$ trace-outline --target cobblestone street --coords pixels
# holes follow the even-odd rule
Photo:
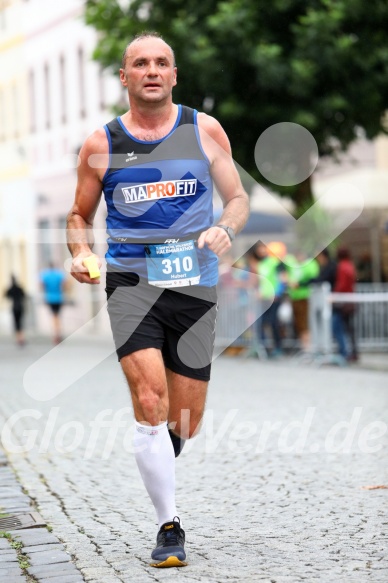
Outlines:
[[[316,367],[291,360],[261,362],[254,359],[220,357],[215,361],[202,434],[187,444],[177,463],[177,503],[186,533],[187,568],[158,570],[148,566],[157,531],[153,509],[141,482],[131,449],[132,417],[129,395],[115,355],[110,355],[55,398],[44,402],[30,397],[22,386],[26,369],[52,348],[47,342],[39,341],[18,350],[3,338],[1,342],[0,395],[0,421],[4,448],[25,494],[52,530],[13,531],[10,536],[24,545],[22,551],[29,559],[29,568],[10,574],[0,561],[0,583],[30,581],[114,583],[125,582],[240,582],[292,583],[296,582],[385,583],[388,579],[387,536],[388,489],[365,487],[388,485],[387,448],[388,373],[357,368]],[[51,372],[59,378],[79,360],[106,354],[106,347],[94,340],[61,345],[60,362]],[[11,556],[6,539],[0,539],[0,558]],[[7,491],[12,488],[12,478],[5,476]],[[9,510],[0,498],[0,513]]]

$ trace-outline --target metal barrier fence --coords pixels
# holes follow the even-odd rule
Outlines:
[[[261,305],[256,290],[250,289],[246,289],[230,288],[226,287],[218,290],[218,307],[216,330],[216,346],[225,348],[232,345],[251,349],[255,345],[257,336],[256,329],[256,321],[261,312]]]
[[[313,286],[309,304],[309,316],[311,335],[312,349],[313,353],[329,354],[333,352],[332,329],[332,313],[333,305],[352,305],[354,309],[354,319],[355,335],[358,347],[360,351],[388,350],[388,284],[358,284],[355,293],[332,293],[329,284],[325,284]]]
[[[374,283],[372,284],[358,284],[356,287],[357,294],[368,294],[365,299],[358,302],[355,314],[355,331],[358,342],[361,349],[371,350],[388,349],[388,306],[387,299],[381,301],[381,294],[385,294],[388,299],[388,283]],[[370,294],[374,294],[374,298],[370,297]]]
[[[332,334],[332,308],[333,300],[355,304],[354,320],[357,343],[360,351],[388,350],[388,284],[372,284],[357,284],[356,294],[331,294],[329,284],[325,284],[312,286],[312,291],[309,302],[309,321],[311,336],[312,352],[319,354],[331,354],[334,348]],[[260,301],[256,289],[249,289],[229,288],[225,287],[218,290],[219,300],[219,307],[216,330],[216,346],[220,347],[235,346],[243,347],[264,357],[266,354],[260,338],[260,322],[259,317],[266,308]],[[286,348],[296,349],[300,347],[292,332],[292,319],[288,322],[283,322],[283,329],[286,333],[284,344]]]
[[[218,349],[232,346],[246,349],[245,355],[255,355],[261,358],[267,358],[267,353],[266,348],[272,348],[272,342],[270,334],[266,333],[266,339],[262,340],[261,327],[261,320],[260,316],[271,306],[272,301],[266,300],[260,300],[257,289],[249,288],[241,288],[226,287],[218,289],[218,299],[219,307],[217,317],[215,345]],[[284,347],[294,346],[296,340],[286,337],[283,343]],[[283,322],[283,332],[286,326]]]

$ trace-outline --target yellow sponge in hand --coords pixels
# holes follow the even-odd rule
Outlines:
[[[95,256],[86,257],[83,261],[84,266],[88,268],[90,278],[92,279],[99,278],[101,276],[97,260]]]

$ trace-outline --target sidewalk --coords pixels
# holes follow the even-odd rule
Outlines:
[[[78,583],[84,581],[82,575],[76,568],[65,548],[55,536],[51,534],[35,511],[35,507],[30,503],[33,502],[25,492],[16,478],[14,471],[9,467],[8,460],[0,449],[0,582],[5,583],[23,583],[33,581],[43,583],[50,579],[54,583]],[[23,525],[27,526],[27,522],[32,523],[33,528],[13,529]],[[55,580],[51,579],[55,574]]]
[[[221,583],[228,582],[307,583],[384,583],[388,578],[386,513],[388,489],[363,489],[370,486],[387,485],[387,437],[388,373],[350,366],[346,368],[306,366],[286,361],[277,363],[222,357],[215,361],[202,434],[187,445],[177,463],[177,502],[187,535],[188,567],[161,571],[148,566],[157,530],[153,509],[145,493],[131,451],[132,413],[127,389],[114,353],[109,356],[110,346],[92,340],[62,347],[55,360],[40,369],[36,362],[52,348],[42,340],[18,350],[5,340],[0,341],[0,421],[8,448],[8,457],[23,487],[59,543],[58,551],[66,554],[83,580],[94,583],[145,582],[165,581]],[[49,369],[53,384],[67,380],[80,364],[93,363],[93,358],[100,362],[55,398],[42,402],[27,394],[23,387],[23,374],[32,364],[40,375],[35,391]],[[63,578],[55,566],[46,580],[55,583],[72,583],[70,576]],[[0,583],[12,581],[3,575],[0,568]],[[24,445],[24,453],[14,451]]]

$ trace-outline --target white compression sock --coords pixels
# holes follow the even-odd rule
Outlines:
[[[171,521],[177,514],[175,502],[175,457],[174,450],[168,430],[167,422],[154,427],[143,425],[136,421],[135,426],[133,443],[136,461],[142,477],[145,486],[157,513],[159,528],[163,523]]]

